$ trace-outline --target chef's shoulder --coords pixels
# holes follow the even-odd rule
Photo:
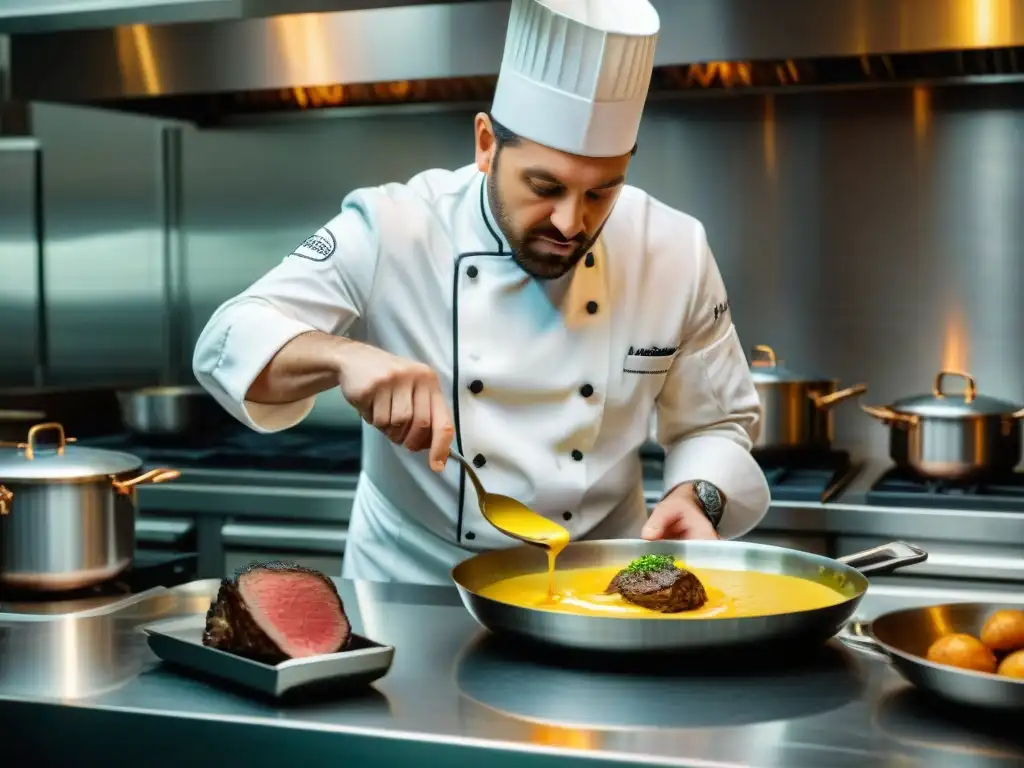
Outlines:
[[[696,217],[674,208],[638,188],[625,186],[614,211],[619,220],[616,230],[620,237],[624,232],[629,240],[627,253],[642,253],[642,259],[622,259],[623,268],[642,270],[642,279],[633,283],[643,295],[643,304],[653,310],[655,306],[668,313],[677,313],[686,336],[698,338],[716,338],[725,333],[731,325],[728,294],[710,245],[705,227]],[[659,304],[657,297],[664,297],[664,305]]]
[[[340,213],[335,220],[349,218],[355,213],[362,225],[373,231],[379,250],[392,254],[409,253],[408,246],[417,241],[432,240],[439,234],[448,234],[450,213],[465,190],[472,177],[472,165],[458,170],[432,169],[422,172],[403,182],[392,182],[352,190],[343,200]]]
[[[625,185],[615,208],[616,218],[620,220],[619,228],[628,228],[631,239],[642,244],[645,251],[645,269],[655,265],[668,270],[684,270],[692,276],[694,268],[699,268],[709,255],[706,232],[702,223],[695,217],[672,207],[639,188]]]

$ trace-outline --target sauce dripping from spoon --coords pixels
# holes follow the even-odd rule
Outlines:
[[[555,561],[570,541],[569,530],[539,514],[512,497],[486,492],[472,464],[454,448],[449,448],[449,455],[463,466],[475,488],[481,513],[488,522],[502,532],[525,543],[540,547],[546,550],[548,562],[548,600],[553,604],[561,599],[555,589]]]
[[[560,598],[555,588],[555,564],[558,556],[570,542],[570,532],[564,527],[535,512],[519,502],[507,497],[490,494],[483,503],[483,514],[494,526],[518,539],[544,547],[546,551],[548,563],[548,602],[558,602]]]

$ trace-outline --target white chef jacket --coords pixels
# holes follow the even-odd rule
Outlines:
[[[573,539],[637,537],[647,516],[638,451],[656,414],[657,440],[665,449],[665,489],[699,478],[712,482],[728,497],[720,532],[725,539],[740,536],[760,522],[769,504],[768,483],[749,451],[760,427],[760,403],[729,312],[727,294],[701,223],[631,186],[624,186],[594,250],[560,280],[535,280],[518,268],[486,202],[484,175],[471,165],[454,171],[429,169],[406,182],[356,190],[344,199],[340,213],[267,274],[216,311],[199,337],[193,367],[199,382],[235,417],[260,433],[282,430],[300,423],[313,407],[313,398],[282,405],[257,404],[244,399],[250,385],[274,355],[291,339],[313,329],[362,341],[434,368],[452,407],[456,447],[477,465],[486,489],[515,498],[568,528]],[[485,521],[464,470],[452,460],[441,474],[430,470],[426,452],[413,453],[364,424],[362,468],[355,496],[343,564],[345,578],[450,584],[449,569],[473,552],[516,544]]]

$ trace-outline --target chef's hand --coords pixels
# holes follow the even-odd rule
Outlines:
[[[641,532],[642,538],[647,540],[670,539],[697,539],[712,540],[720,538],[713,525],[698,503],[692,483],[686,483],[677,487],[655,507]]]
[[[441,391],[437,374],[426,365],[394,355],[366,344],[351,342],[345,346],[339,384],[345,398],[360,414],[365,421],[381,431],[393,442],[416,452],[430,448],[429,458],[432,470],[439,472],[445,467],[454,433],[452,416]]]

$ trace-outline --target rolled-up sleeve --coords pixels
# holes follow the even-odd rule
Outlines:
[[[380,245],[374,214],[374,194],[369,190],[358,190],[345,198],[340,213],[307,239],[282,262],[239,295],[227,301],[215,311],[198,338],[193,357],[193,370],[198,382],[233,416],[259,433],[284,430],[302,421],[313,408],[315,397],[287,404],[261,404],[245,400],[252,383],[283,346],[299,335],[315,330],[343,336],[365,312],[375,277]]]
[[[738,538],[753,529],[763,518],[770,504],[770,494],[764,473],[750,453],[761,427],[761,405],[729,310],[726,289],[702,227],[697,227],[693,247],[697,257],[690,267],[695,269],[687,299],[688,307],[680,348],[657,399],[657,440],[665,450],[664,475],[667,493],[682,483],[701,479],[712,483],[724,493],[728,503],[718,532],[724,538]]]

